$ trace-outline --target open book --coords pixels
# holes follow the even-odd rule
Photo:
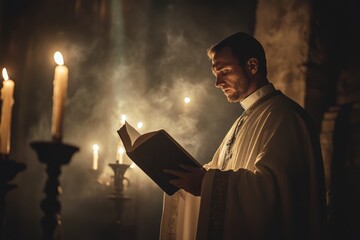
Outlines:
[[[170,169],[182,171],[186,171],[179,166],[182,165],[187,165],[202,168],[202,165],[200,164],[164,130],[160,130],[143,134],[141,134],[129,124],[127,122],[117,131],[124,145],[126,152],[130,159],[136,163],[161,189],[169,195],[173,194],[179,189],[168,182],[175,177],[162,171],[165,169]]]

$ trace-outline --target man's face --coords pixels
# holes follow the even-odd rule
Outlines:
[[[214,54],[212,61],[212,71],[216,78],[216,82],[215,86],[221,89],[226,96],[229,102],[238,102],[242,100],[249,95],[248,92],[251,79],[249,74],[244,67],[240,65],[238,61],[233,55],[231,51],[230,47],[226,47]]]

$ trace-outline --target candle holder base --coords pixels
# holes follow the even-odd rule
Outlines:
[[[99,179],[101,173],[99,170],[95,170],[91,168],[88,169],[90,185],[89,192],[89,194],[95,197],[96,194],[100,191],[100,192],[104,190],[104,186],[103,185]]]
[[[131,200],[131,196],[127,196],[123,193],[124,189],[124,182],[127,181],[129,185],[131,183],[130,182],[128,178],[124,177],[126,170],[131,166],[127,164],[120,164],[118,160],[114,163],[110,163],[109,165],[112,169],[114,172],[114,190],[113,194],[109,195],[107,199],[114,201],[115,205],[117,220],[116,218],[116,223],[120,225],[122,224],[122,215],[124,208],[124,206],[125,202]]]
[[[132,198],[129,196],[125,196],[113,194],[111,195],[109,195],[108,198],[109,199],[113,201],[115,205],[116,217],[116,224],[121,225],[123,225],[122,216],[124,209],[125,202],[130,201]]]
[[[97,182],[99,181],[97,181],[100,174],[100,171],[99,170],[95,170],[95,169],[90,168],[88,169],[89,175],[90,176],[92,181],[95,182],[99,183]]]
[[[59,177],[61,173],[61,166],[69,163],[73,154],[79,150],[79,148],[75,146],[70,145],[59,142],[41,141],[35,141],[30,144],[32,148],[36,151],[39,161],[47,165],[46,170],[48,178],[45,185],[44,192],[46,196],[41,203],[41,208],[44,212],[44,216],[41,221],[43,233],[43,240],[61,239],[58,230],[61,224],[61,216],[60,212],[61,208],[61,205],[57,198],[61,191],[61,186],[59,181]]]

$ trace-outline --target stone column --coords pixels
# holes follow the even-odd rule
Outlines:
[[[310,7],[309,0],[259,0],[256,13],[255,36],[263,45],[265,49],[267,57],[268,77],[273,84],[285,94],[294,100],[303,107],[305,102],[306,82],[306,64],[308,55],[310,28]]]

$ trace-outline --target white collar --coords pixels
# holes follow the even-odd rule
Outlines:
[[[242,107],[246,110],[252,106],[256,101],[274,91],[275,91],[274,85],[270,83],[258,89],[243,100],[240,103]]]

